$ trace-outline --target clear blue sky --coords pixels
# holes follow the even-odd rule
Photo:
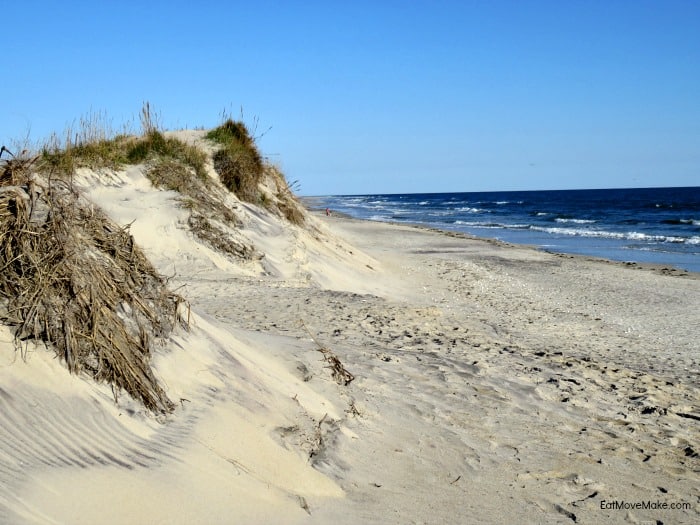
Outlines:
[[[105,111],[116,126],[137,119],[143,101],[148,100],[160,114],[165,128],[214,127],[225,109],[250,123],[257,117],[260,131],[271,128],[258,144],[307,195],[700,185],[700,0],[404,1],[299,1],[137,1],[37,2],[4,2],[0,35],[2,59],[0,142],[7,144],[28,134],[37,142],[89,112]]]

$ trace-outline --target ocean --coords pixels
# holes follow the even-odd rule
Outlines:
[[[700,187],[656,188],[446,193],[329,196],[304,199],[313,207],[326,208],[362,219],[420,224],[515,243],[533,245],[546,251],[587,255],[621,261],[659,264],[700,273]]]

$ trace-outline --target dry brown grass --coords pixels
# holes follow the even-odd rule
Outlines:
[[[326,346],[320,343],[317,338],[313,335],[303,319],[301,319],[300,323],[315,344],[318,350],[322,355],[327,364],[327,368],[331,370],[332,375],[334,379],[339,385],[346,386],[355,379],[355,376],[347,370],[338,357]]]
[[[266,174],[273,179],[277,192],[275,196],[276,200],[276,206],[281,214],[291,223],[300,226],[304,225],[306,218],[306,210],[291,189],[289,184],[281,171],[275,166],[266,166]]]
[[[145,172],[154,186],[179,192],[183,196],[179,199],[183,207],[189,209],[188,225],[193,234],[214,249],[242,260],[250,260],[259,255],[251,244],[231,235],[230,231],[240,226],[240,221],[232,209],[225,204],[218,188],[212,184],[208,177],[202,177],[197,174],[194,169],[175,160],[164,160],[151,166]]]
[[[41,341],[50,346],[73,373],[85,372],[97,380],[110,382],[116,399],[123,389],[153,412],[172,411],[173,405],[153,374],[149,364],[153,339],[168,334],[177,321],[178,306],[182,299],[167,289],[165,281],[155,270],[135,243],[127,228],[119,227],[62,181],[51,181],[28,171],[28,161],[11,160],[2,165],[3,174],[10,173],[11,177],[3,177],[0,194],[0,320],[14,328],[18,348],[27,340]]]

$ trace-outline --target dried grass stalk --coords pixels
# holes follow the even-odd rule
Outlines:
[[[316,345],[317,349],[322,355],[327,364],[327,368],[330,368],[334,379],[339,385],[346,386],[356,378],[352,373],[348,371],[338,357],[328,348],[320,343],[313,335],[303,319],[299,322]]]
[[[177,321],[177,312],[181,297],[167,290],[164,279],[158,274],[125,228],[119,227],[64,182],[49,182],[36,175],[29,177],[16,163],[10,176],[2,179],[15,185],[0,187],[0,319],[15,328],[16,342],[33,339],[51,345],[72,373],[86,372],[97,380],[110,382],[116,396],[123,389],[153,412],[166,412],[174,407],[150,368],[151,339],[168,335]]]

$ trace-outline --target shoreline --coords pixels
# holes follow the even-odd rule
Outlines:
[[[388,195],[366,196],[311,196],[301,198],[302,202],[310,209],[337,206],[347,214],[359,214],[359,219],[411,224],[464,233],[481,238],[489,238],[510,243],[532,246],[547,252],[580,255],[627,263],[644,264],[686,272],[700,273],[700,256],[694,248],[700,238],[692,233],[691,220],[684,215],[670,219],[650,215],[643,211],[651,208],[654,201],[648,201],[630,223],[640,226],[621,226],[601,211],[595,198],[592,210],[580,209],[581,202],[575,198],[559,207],[537,197],[532,200],[525,196],[528,192],[485,192],[483,196],[484,202],[479,201],[466,208],[458,206],[452,212],[450,205],[455,199],[469,201],[469,193]],[[686,225],[677,230],[668,228],[668,224]],[[622,191],[627,190],[584,190],[589,192]],[[615,208],[610,208],[610,217],[616,216]],[[644,194],[640,199],[651,199],[652,195]],[[547,194],[535,190],[534,195]],[[667,209],[663,203],[656,208]],[[691,201],[686,204],[693,210]],[[585,219],[573,219],[574,215]],[[643,192],[642,188],[631,191]]]
[[[577,253],[561,252],[548,250],[531,244],[510,242],[494,238],[483,237],[465,232],[440,228],[421,223],[389,221],[379,221],[354,217],[344,212],[332,211],[332,217],[340,219],[355,221],[363,221],[401,226],[406,226],[434,232],[451,237],[456,237],[480,241],[506,247],[518,247],[530,249],[559,257],[578,258],[589,261],[593,261],[626,267],[632,269],[650,271],[662,274],[693,279],[700,279],[700,272],[674,267],[670,265],[644,262],[624,261]],[[324,208],[306,207],[307,211],[320,218],[325,218]]]
[[[411,236],[412,231],[418,236],[425,232],[424,237],[416,241],[411,254],[446,258],[451,265],[463,263],[472,268],[480,264],[485,271],[495,270],[510,281],[519,278],[527,278],[531,274],[536,279],[542,279],[537,284],[543,287],[553,287],[558,283],[553,280],[558,268],[563,275],[561,285],[553,290],[558,294],[569,286],[574,290],[580,289],[583,298],[586,286],[590,287],[586,297],[590,299],[597,290],[588,284],[577,284],[576,280],[599,276],[600,282],[611,280],[609,293],[613,291],[638,295],[636,309],[626,313],[630,318],[655,311],[651,306],[646,313],[643,307],[645,294],[654,292],[672,295],[674,289],[682,293],[676,306],[679,314],[668,323],[691,325],[693,307],[700,307],[700,294],[692,293],[700,290],[700,273],[687,272],[658,265],[622,262],[582,255],[553,253],[528,245],[516,244],[418,225],[330,217],[335,234],[341,234],[353,244],[367,250],[362,236],[353,235],[353,230],[368,231],[373,235],[385,228],[390,236],[401,232]],[[430,237],[434,233],[449,243],[454,239],[454,245],[439,242],[437,250],[430,247],[435,244]],[[683,344],[700,356],[700,349],[690,339]],[[618,298],[611,294],[609,300],[613,304]],[[422,250],[420,244],[424,238],[427,247]],[[631,299],[627,299],[629,308],[635,306]],[[692,288],[686,290],[682,283],[688,283]],[[670,305],[670,301],[664,300],[664,306]],[[676,283],[672,288],[668,283]],[[464,240],[468,245],[459,243]]]

